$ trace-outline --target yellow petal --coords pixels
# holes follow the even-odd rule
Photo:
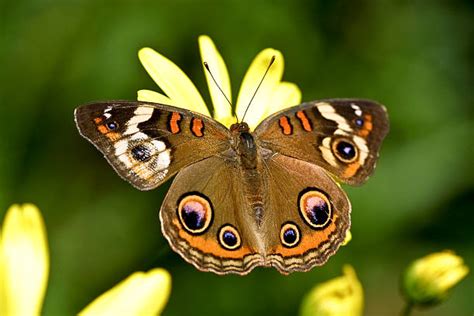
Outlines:
[[[238,119],[242,120],[245,111],[266,70],[268,67],[273,56],[275,56],[275,60],[273,64],[270,68],[257,93],[245,117],[245,121],[249,126],[252,131],[265,116],[265,113],[270,112],[269,107],[271,107],[271,97],[278,86],[282,77],[284,66],[284,62],[282,54],[276,50],[269,48],[259,53],[252,62],[242,82],[237,101],[236,112]]]
[[[139,52],[139,59],[146,70],[156,83],[171,100],[174,105],[186,109],[198,112],[202,114],[210,116],[210,113],[197,89],[191,81],[181,69],[171,61],[162,55],[150,48],[142,48]]]
[[[160,93],[151,90],[147,90],[143,89],[144,90],[139,90],[137,93],[137,99],[140,101],[150,102],[159,103],[167,105],[173,105],[171,99],[164,95]]]
[[[5,284],[4,279],[5,279],[4,274],[4,269],[3,250],[3,246],[1,240],[1,232],[0,235],[0,315],[6,315],[8,311],[7,312],[6,299],[5,287],[4,284]]]
[[[352,239],[352,235],[350,230],[347,230],[345,238],[342,244],[340,245],[344,246],[348,244]]]
[[[136,272],[110,290],[100,296],[79,313],[81,315],[108,315],[112,316],[145,315],[159,315],[164,308],[168,300],[171,289],[171,276],[165,269],[157,268],[146,272]]]
[[[213,117],[220,122],[229,127],[233,123],[236,121],[232,114],[232,109],[223,94],[224,93],[231,102],[231,88],[229,75],[224,61],[210,37],[203,35],[199,37],[199,43],[201,58],[203,63],[207,63],[212,74],[217,83],[222,88],[222,93],[219,89],[209,73],[203,66],[206,78],[214,108]]]
[[[270,105],[265,109],[267,110],[263,118],[265,118],[270,115],[279,111],[287,108],[301,103],[301,92],[297,85],[293,83],[287,82],[282,82],[278,84],[278,85],[272,95],[270,101]]]
[[[469,268],[467,266],[461,265],[454,269],[448,273],[445,273],[439,277],[438,283],[437,285],[439,289],[444,290],[450,289],[466,277],[469,272]]]
[[[14,205],[8,210],[4,221],[2,235],[3,274],[5,302],[4,307],[5,309],[3,315],[39,315],[41,311],[43,301],[46,289],[49,269],[49,257],[45,227],[40,212],[37,207],[31,204],[26,204],[22,205]]]

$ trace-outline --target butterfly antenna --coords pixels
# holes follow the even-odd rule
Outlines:
[[[244,121],[245,117],[250,106],[255,96],[268,72],[270,68],[273,64],[276,58],[274,55],[273,55],[266,70],[257,87],[252,97],[249,102],[242,118],[242,122]]]
[[[236,114],[233,106],[231,102],[222,89],[217,82],[212,73],[207,62],[203,62],[203,64],[206,69],[210,75],[213,81],[224,97],[228,103],[231,108],[231,111],[234,116],[236,116]]]

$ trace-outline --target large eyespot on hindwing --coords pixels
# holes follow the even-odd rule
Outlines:
[[[235,250],[241,247],[241,238],[239,233],[237,229],[233,226],[229,224],[225,224],[219,229],[217,238],[220,245],[224,248],[228,250]]]
[[[298,199],[298,208],[301,215],[305,223],[309,225],[312,229],[316,229],[316,230],[325,228],[331,221],[332,215],[332,205],[328,197],[325,193],[320,190],[316,188],[307,188],[300,192]]]
[[[189,192],[180,197],[177,208],[177,215],[181,224],[185,231],[193,235],[200,235],[206,232],[211,225],[213,218],[213,207],[211,201],[204,195],[198,192]]]
[[[301,236],[300,231],[297,225],[293,222],[290,222],[290,221],[283,224],[280,231],[280,240],[283,246],[287,248],[291,248],[296,247],[299,243],[301,239]]]
[[[358,158],[359,154],[357,146],[350,140],[345,138],[336,138],[332,140],[331,148],[336,158],[345,163],[350,163],[355,162]]]

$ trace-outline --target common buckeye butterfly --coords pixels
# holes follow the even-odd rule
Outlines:
[[[228,273],[247,274],[256,266],[272,266],[284,274],[296,271],[306,271],[317,265],[322,265],[335,253],[343,241],[350,226],[351,205],[345,193],[335,180],[352,185],[362,184],[374,170],[380,146],[389,128],[386,108],[372,101],[353,99],[329,99],[306,103],[272,114],[251,131],[246,123],[237,123],[228,128],[209,117],[187,110],[167,105],[136,101],[112,101],[89,104],[76,108],[75,119],[80,133],[100,150],[119,175],[141,191],[153,189],[177,174],[163,202],[160,212],[162,232],[174,250],[200,270],[224,274]]]

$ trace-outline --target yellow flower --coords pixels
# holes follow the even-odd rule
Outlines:
[[[299,104],[301,100],[301,92],[295,84],[281,81],[284,67],[283,55],[278,50],[267,48],[259,53],[252,62],[242,82],[235,107],[235,112],[239,120],[241,120],[250,100],[273,56],[275,56],[275,61],[269,70],[254,99],[245,119],[252,131],[259,122],[269,115],[287,107]],[[144,48],[139,51],[139,58],[145,69],[166,95],[148,90],[138,90],[138,100],[160,103],[176,106],[210,116],[208,108],[198,90],[182,70],[167,58],[150,48]],[[208,36],[203,35],[198,38],[202,62],[207,62],[213,75],[227,97],[232,100],[230,80],[226,66],[221,56],[213,42]],[[228,127],[237,121],[224,97],[215,84],[207,71],[204,69],[213,105],[213,118]]]
[[[40,315],[46,290],[49,268],[49,256],[45,226],[40,212],[37,207],[31,204],[12,205],[6,214],[1,233],[0,258],[0,316],[20,316]],[[84,315],[155,315],[160,313],[164,307],[170,294],[171,280],[169,273],[163,269],[153,269],[147,273],[139,272],[133,274],[118,285],[102,295],[80,313]]]
[[[462,258],[451,251],[446,250],[441,252],[433,253],[412,262],[405,272],[402,282],[402,289],[405,296],[409,301],[410,304],[417,305],[431,305],[441,302],[447,298],[450,289],[460,282],[468,274],[469,269],[464,263]]]
[[[345,238],[341,245],[342,246],[346,246],[352,239],[352,234],[350,230],[347,230]]]
[[[157,315],[161,313],[168,299],[171,288],[171,279],[170,275],[166,270],[157,268],[146,273],[142,272],[136,272],[110,290],[100,296],[79,313],[81,316],[107,315],[114,316],[125,315]]]
[[[36,206],[29,204],[21,205],[14,205],[10,207],[5,216],[1,237],[1,262],[0,279],[3,280],[3,287],[0,288],[1,296],[0,315],[39,315],[40,313],[46,289],[49,269],[49,258],[45,227],[40,213]]]
[[[315,286],[304,298],[300,310],[300,316],[355,316],[362,315],[363,307],[363,291],[362,286],[357,278],[354,270],[349,264],[343,267],[344,275]]]

